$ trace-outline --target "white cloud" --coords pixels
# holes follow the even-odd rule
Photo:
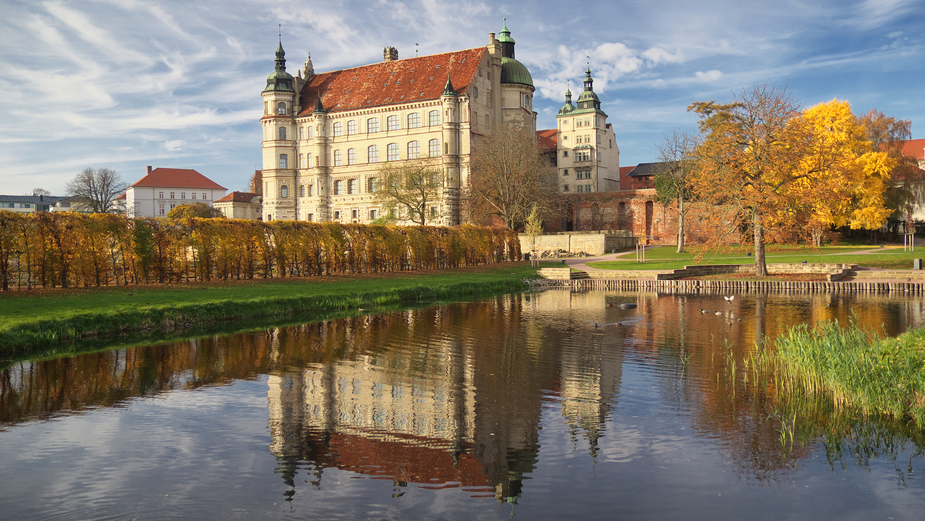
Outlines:
[[[186,142],[179,140],[169,140],[162,143],[163,147],[169,152],[176,152],[181,151],[186,144]]]
[[[715,69],[705,72],[697,71],[695,75],[698,81],[705,82],[713,82],[719,80],[723,75],[721,71]]]

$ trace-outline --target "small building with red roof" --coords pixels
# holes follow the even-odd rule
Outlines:
[[[164,218],[176,205],[185,204],[204,203],[210,206],[226,195],[227,189],[221,186],[197,171],[192,169],[164,168],[153,168],[148,165],[146,175],[131,185],[126,192],[126,214],[130,217],[153,217]]]
[[[261,220],[262,216],[262,196],[255,193],[234,191],[229,194],[215,201],[213,206],[217,209],[221,211],[224,217],[231,219]]]

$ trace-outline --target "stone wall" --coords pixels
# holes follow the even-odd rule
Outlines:
[[[555,252],[562,251],[572,254],[584,253],[596,256],[631,248],[635,245],[636,240],[631,231],[620,230],[601,232],[562,232],[554,234],[545,234],[536,237],[536,251],[542,257],[556,256]],[[532,237],[525,234],[519,234],[522,252],[527,253],[532,250]]]

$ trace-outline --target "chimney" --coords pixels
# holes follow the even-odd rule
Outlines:
[[[394,47],[388,46],[384,48],[383,56],[385,62],[398,60],[398,50]]]
[[[150,166],[145,167],[147,168],[147,174],[151,174],[152,170],[152,166],[148,165]]]

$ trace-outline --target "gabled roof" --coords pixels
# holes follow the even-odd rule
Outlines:
[[[193,169],[156,168],[142,178],[131,185],[131,187],[149,187],[172,188],[203,189],[211,189],[226,190],[226,188],[219,185]]]
[[[248,192],[233,191],[229,194],[215,201],[215,203],[222,202],[232,202],[251,203],[254,198],[260,197],[260,195]]]
[[[655,162],[651,163],[640,163],[627,174],[632,177],[653,176],[661,173],[664,169],[665,162]],[[622,173],[622,167],[621,169],[621,175]]]
[[[634,166],[623,166],[619,167],[619,174],[622,176],[626,176],[636,168],[635,164]]]
[[[364,66],[312,75],[300,92],[300,103],[303,109],[299,116],[311,115],[315,109],[318,98],[327,112],[344,111],[441,98],[449,78],[457,94],[465,93],[476,74],[483,58],[488,53],[484,47],[400,60],[386,61]]]
[[[538,130],[536,133],[538,146],[547,150],[553,150],[557,149],[557,141],[558,129],[547,129],[545,130]]]
[[[902,150],[903,154],[905,155],[914,157],[920,160],[925,159],[925,139],[911,139],[904,142]]]

